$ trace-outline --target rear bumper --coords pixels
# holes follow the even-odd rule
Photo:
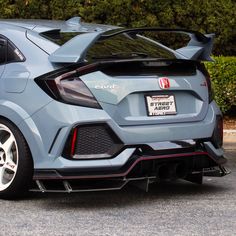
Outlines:
[[[119,190],[130,183],[135,183],[135,185],[147,191],[150,183],[156,182],[162,180],[172,180],[180,178],[196,183],[201,184],[204,176],[216,176],[221,177],[229,173],[223,166],[227,161],[224,157],[222,148],[216,148],[210,141],[206,142],[199,140],[183,140],[172,142],[159,142],[150,144],[148,149],[144,146],[124,146],[124,150],[114,158],[97,160],[70,160],[60,157],[60,165],[63,160],[65,167],[61,168],[51,168],[35,169],[33,179],[34,181],[32,185],[31,191],[44,192],[83,192],[92,191]],[[75,166],[69,166],[72,162],[76,163]],[[58,162],[58,158],[54,161]]]
[[[34,180],[45,179],[80,179],[107,178],[120,177],[125,178],[134,173],[134,177],[141,176],[149,176],[156,175],[159,164],[182,161],[188,165],[188,172],[200,171],[204,168],[223,165],[227,161],[223,156],[223,149],[213,145],[212,140],[212,136],[215,128],[217,116],[221,114],[214,102],[209,105],[208,113],[204,120],[197,122],[165,124],[161,124],[142,126],[134,126],[122,127],[117,125],[104,111],[100,110],[84,108],[62,104],[50,104],[34,116],[34,120],[41,123],[42,112],[48,115],[48,120],[52,119],[58,119],[57,122],[48,121],[50,131],[57,124],[57,129],[53,132],[48,132],[41,127],[40,130],[45,130],[41,135],[43,140],[52,139],[46,143],[52,144],[44,149],[49,151],[48,155],[41,155],[39,159],[34,162],[35,173]],[[79,140],[79,147],[83,146],[82,151],[78,149],[78,153],[84,155],[84,150],[94,150],[84,158],[72,158],[75,156],[70,156],[66,157],[63,150],[67,145],[68,138],[75,127],[79,127],[78,134],[82,135],[80,128],[85,126],[94,129],[85,131],[93,135],[86,136],[82,136],[86,147]],[[95,152],[102,146],[113,146],[113,143],[119,145],[114,145],[113,151],[109,150],[108,152],[113,154],[101,158],[93,157]],[[149,168],[146,172],[136,173],[136,169],[141,165],[155,166],[153,170]],[[69,115],[63,116],[55,116],[58,112],[54,112],[55,106],[62,106],[66,110],[60,109],[63,114],[68,110]],[[84,114],[84,109],[91,115],[89,121],[87,115],[82,119],[80,116]],[[106,124],[110,131],[98,128],[101,124]],[[65,124],[65,118],[69,118],[67,126]],[[58,121],[63,118],[63,125]],[[95,146],[95,140],[99,145]],[[102,144],[100,140],[104,140]],[[88,142],[91,145],[87,146]]]
[[[121,168],[140,146],[148,146],[157,151],[166,148],[166,154],[169,154],[168,150],[171,149],[171,153],[175,153],[173,149],[183,148],[179,143],[186,140],[201,141],[210,141],[212,135],[215,127],[216,116],[221,114],[215,103],[210,103],[207,115],[204,120],[196,122],[149,125],[129,126],[118,126],[105,111],[101,110],[72,106],[55,102],[52,102],[36,113],[32,117],[21,124],[21,128],[28,143],[34,160],[34,168],[37,170],[49,170],[74,169],[110,167]],[[74,127],[82,127],[86,124],[88,125],[97,124],[107,124],[121,142],[123,146],[117,152],[116,145],[114,151],[108,159],[107,157],[94,159],[91,152],[91,158],[78,159],[74,160],[65,157],[63,151],[69,136]],[[46,122],[42,122],[42,117],[45,117]],[[168,147],[171,143],[171,148]],[[191,152],[196,150],[191,149]]]
[[[33,180],[54,180],[61,179],[59,180],[76,179],[92,179],[115,178],[128,178],[130,177],[135,178],[140,177],[155,176],[158,171],[159,167],[165,164],[180,163],[184,163],[187,169],[186,175],[195,172],[200,172],[205,168],[210,168],[216,166],[221,166],[227,162],[223,155],[223,150],[220,148],[217,150],[211,142],[204,142],[199,145],[192,140],[191,144],[187,147],[163,149],[150,155],[142,153],[142,149],[138,147],[128,148],[126,149],[115,158],[108,160],[97,160],[79,161],[80,165],[76,167],[70,167],[45,169],[35,169]],[[188,144],[183,141],[179,141],[179,143],[183,143]],[[168,145],[165,141],[162,144]],[[202,150],[198,149],[202,146]]]

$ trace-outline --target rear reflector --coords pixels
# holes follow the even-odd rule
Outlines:
[[[76,128],[78,127],[74,128],[73,133],[71,145],[71,155],[72,157],[75,153],[76,142],[77,138],[78,128]]]

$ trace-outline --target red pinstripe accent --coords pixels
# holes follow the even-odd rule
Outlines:
[[[202,155],[206,155],[213,159],[214,160],[207,152],[195,152],[191,153],[186,153],[178,154],[164,155],[145,157],[141,157],[136,160],[135,161],[129,168],[126,172],[117,174],[99,175],[78,176],[38,176],[34,176],[34,180],[46,179],[50,180],[51,179],[90,179],[107,178],[110,178],[123,177],[127,176],[130,172],[139,162],[144,161],[160,159],[173,158],[178,157],[197,156]]]

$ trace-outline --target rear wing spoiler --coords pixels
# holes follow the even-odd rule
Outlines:
[[[95,42],[108,39],[117,35],[121,34],[125,34],[132,38],[140,33],[147,32],[168,32],[187,34],[190,38],[190,40],[186,46],[175,50],[168,48],[161,44],[157,42],[156,43],[173,52],[178,58],[182,59],[186,59],[198,61],[213,61],[210,56],[212,51],[214,36],[214,34],[203,34],[199,32],[190,30],[182,29],[171,29],[149,28],[133,28],[129,29],[119,29],[103,32],[97,32],[87,33],[81,34],[73,38],[59,48],[53,53],[49,56],[49,60],[54,63],[75,63],[80,62],[85,60],[86,54],[89,49]]]
[[[95,32],[93,33],[84,33],[76,36],[67,42],[59,48],[49,56],[49,60],[54,63],[76,63],[84,60],[86,56],[87,51],[97,40],[101,34],[102,33]]]

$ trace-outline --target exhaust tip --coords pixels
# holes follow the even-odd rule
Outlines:
[[[164,180],[168,179],[170,175],[169,170],[169,168],[167,164],[164,164],[160,166],[158,170],[157,175],[159,178],[159,179]]]
[[[157,177],[161,180],[172,180],[180,178],[185,178],[187,176],[188,170],[186,164],[181,162],[182,163],[178,163],[164,164],[159,167],[157,173]]]
[[[184,178],[186,177],[188,173],[188,169],[185,163],[182,162],[182,163],[177,164],[176,169],[176,174],[177,178]]]

